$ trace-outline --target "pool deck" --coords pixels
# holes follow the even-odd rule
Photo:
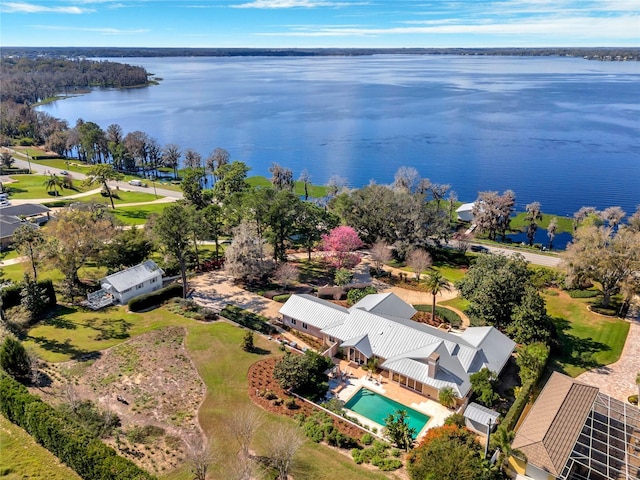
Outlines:
[[[359,389],[363,387],[392,399],[430,417],[425,427],[417,434],[418,440],[427,430],[444,424],[444,420],[455,412],[435,401],[392,382],[388,379],[382,377],[379,383],[379,376],[368,378],[369,373],[361,368],[352,366],[346,361],[333,360],[339,367],[341,372],[346,372],[350,374],[342,381],[335,379],[330,380],[330,387],[335,397],[346,403]],[[380,425],[350,410],[349,415],[355,417],[364,425],[377,428],[379,433],[385,425]]]

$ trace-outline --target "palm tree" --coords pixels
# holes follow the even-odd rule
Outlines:
[[[500,453],[498,459],[498,464],[504,467],[507,463],[509,457],[514,456],[526,460],[525,455],[520,451],[511,447],[515,436],[515,431],[509,430],[502,426],[499,426],[491,438],[491,448],[500,448]]]
[[[99,183],[107,194],[110,200],[113,209],[115,209],[112,192],[107,182],[115,180],[118,181],[122,179],[123,175],[115,170],[111,164],[98,164],[91,167],[87,174],[87,179],[84,181],[85,185],[91,185],[95,183]]]
[[[43,184],[47,189],[49,193],[52,191],[54,192],[54,196],[58,196],[58,190],[62,190],[62,187],[64,183],[63,179],[55,174],[51,174],[47,180]]]
[[[438,399],[440,403],[444,406],[448,408],[452,408],[455,406],[457,398],[454,391],[451,387],[443,387],[439,392]]]
[[[445,277],[438,270],[433,272],[429,273],[424,283],[427,288],[428,292],[432,293],[432,319],[435,319],[436,296],[440,293],[444,291],[451,291],[451,286]]]

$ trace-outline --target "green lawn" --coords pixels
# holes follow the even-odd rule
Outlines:
[[[131,313],[126,311],[126,307],[112,307],[95,312],[81,307],[69,307],[59,306],[56,315],[40,323],[29,331],[24,343],[27,348],[32,348],[40,357],[49,362],[61,362],[93,354],[123,342],[129,338],[155,329],[173,325],[185,326],[193,323],[184,317],[173,314],[163,309],[157,309],[149,313]]]
[[[326,196],[328,192],[328,187],[319,185],[313,185],[313,184],[308,187],[308,193],[310,197],[315,198],[322,198]],[[252,186],[256,186],[271,187],[272,185],[271,181],[267,178],[263,176],[253,176],[247,178],[247,182]],[[296,195],[303,196],[304,194],[304,183],[295,180],[295,187],[294,191]]]
[[[537,224],[541,228],[547,228],[551,219],[555,217],[557,220],[557,233],[565,232],[569,233],[573,233],[573,220],[567,217],[557,216],[543,213],[543,219]],[[527,227],[529,223],[525,220],[526,212],[522,212],[511,218],[510,225],[512,229],[517,230]]]
[[[446,306],[450,306],[464,312],[468,307],[469,306],[469,302],[459,297],[450,300],[439,302],[438,303],[439,305]]]
[[[7,480],[20,480],[24,479],[41,480],[58,480],[81,479],[74,471],[64,466],[55,456],[35,442],[32,437],[19,427],[8,421],[4,416],[0,415],[0,457],[2,465],[0,467],[0,478]]]
[[[558,295],[544,295],[547,305],[547,311],[552,317],[557,329],[562,350],[561,354],[552,356],[552,368],[574,377],[589,369],[616,362],[619,358],[625,343],[629,329],[629,323],[616,317],[607,317],[590,312],[587,307],[594,299],[573,299],[565,292],[560,291]]]
[[[99,187],[95,186],[89,187],[84,187],[81,181],[75,181],[72,189],[64,188],[58,190],[59,196],[49,195],[45,183],[48,177],[44,175],[25,174],[27,175],[10,175],[16,182],[4,184],[10,190],[10,199],[37,199],[50,198],[52,201],[56,199],[85,192]]]
[[[172,203],[159,203],[157,204],[152,204],[136,206],[122,207],[117,207],[113,212],[116,218],[126,225],[138,225],[145,224],[149,216],[155,213],[159,214],[168,206]]]
[[[247,372],[250,365],[266,355],[281,354],[274,343],[256,335],[256,345],[262,350],[261,354],[244,352],[241,347],[245,330],[223,322],[201,323],[173,314],[162,308],[143,313],[127,313],[123,307],[114,307],[103,311],[93,312],[78,308],[61,307],[56,317],[31,329],[25,341],[26,348],[32,348],[44,359],[51,362],[61,362],[95,353],[123,342],[132,337],[155,329],[173,325],[185,326],[188,330],[186,346],[194,363],[207,387],[207,394],[199,412],[199,420],[206,433],[216,439],[218,449],[223,450],[223,459],[235,459],[238,449],[227,427],[237,411],[242,408],[255,408],[247,395]],[[324,446],[308,441],[299,455],[299,461],[294,470],[296,480],[346,478],[358,480],[389,478],[358,466],[348,457],[338,454]],[[294,425],[290,419],[265,413],[265,424],[256,437],[253,447],[259,454],[266,454],[269,449],[269,427],[286,422]],[[186,468],[162,476],[167,480],[186,480],[192,478]],[[218,472],[215,478],[224,478],[225,474]]]

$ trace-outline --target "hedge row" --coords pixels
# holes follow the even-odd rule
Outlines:
[[[538,380],[544,371],[548,360],[548,354],[547,358],[542,362],[535,378],[524,384],[521,388],[514,402],[501,422],[501,426],[505,428],[508,431],[513,430],[525,407],[529,401],[534,388]]]
[[[18,283],[4,288],[0,292],[0,296],[2,297],[3,309],[15,307],[21,304],[21,294],[24,284],[22,283]],[[55,290],[51,280],[38,281],[38,286],[42,289],[44,289],[47,297],[47,303],[48,307],[52,307],[56,305],[57,301]]]
[[[78,424],[66,417],[34,395],[29,394],[27,388],[3,373],[0,377],[0,410],[7,419],[26,430],[36,441],[59,458],[65,464],[74,470],[85,480],[151,480],[155,478],[127,459],[120,456],[111,448],[92,436]]]
[[[568,290],[568,293],[571,298],[592,298],[596,297],[600,295],[600,292],[596,290],[584,290],[577,289],[573,290]]]
[[[133,312],[138,312],[161,304],[165,301],[177,297],[182,297],[183,293],[183,285],[175,283],[156,291],[133,298],[128,302],[128,309]]]
[[[435,313],[437,317],[439,317],[452,326],[457,328],[461,326],[462,322],[461,318],[458,313],[445,307],[437,306]],[[431,313],[432,307],[429,305],[415,305],[413,306],[416,310],[424,312]]]
[[[220,316],[246,327],[264,334],[271,334],[275,333],[275,328],[269,324],[267,318],[248,311],[233,305],[228,305],[220,312]]]

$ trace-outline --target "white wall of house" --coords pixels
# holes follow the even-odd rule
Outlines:
[[[121,304],[127,304],[129,300],[140,295],[158,290],[162,287],[162,275],[159,271],[157,276],[145,281],[122,292],[117,292],[113,289],[109,289],[109,292],[113,294],[117,302]]]
[[[319,328],[313,326],[285,315],[283,315],[283,324],[289,327],[321,339],[323,338],[323,334]]]

